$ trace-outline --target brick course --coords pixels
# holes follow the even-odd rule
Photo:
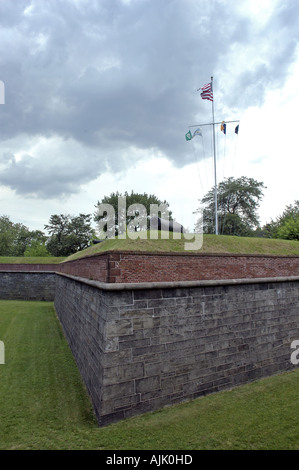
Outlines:
[[[118,251],[116,252],[106,252],[76,260],[50,265],[0,264],[0,271],[22,271],[26,272],[39,271],[59,272],[75,276],[106,283],[130,283],[153,282],[172,282],[206,280],[237,279],[246,279],[276,277],[299,276],[299,256],[234,255],[230,254],[180,253],[161,253]]]
[[[108,283],[168,282],[200,280],[232,279],[257,278],[291,276],[299,276],[299,256],[291,256],[241,255],[219,254],[163,253],[135,252],[123,251],[125,252],[107,252],[99,255],[61,264],[59,268],[60,272]]]
[[[13,264],[7,263],[1,263],[0,266],[0,272],[3,271],[34,272],[38,271],[39,272],[55,272],[60,270],[60,264],[35,264],[17,263]]]

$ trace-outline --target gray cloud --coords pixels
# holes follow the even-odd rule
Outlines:
[[[71,159],[67,158],[62,159],[60,155],[54,154],[49,159],[35,158],[27,154],[23,155],[21,159],[17,159],[14,155],[5,154],[1,161],[7,164],[1,170],[1,183],[10,187],[19,194],[31,197],[48,198],[53,197],[53,194],[63,196],[72,193],[77,193],[79,189],[78,181],[82,184],[86,183],[96,178],[100,172],[97,168],[91,155],[82,155],[82,158]]]
[[[257,28],[252,19],[236,9],[233,2],[180,0],[133,0],[127,3],[117,0],[88,1],[48,0],[17,1],[3,0],[0,4],[0,31],[2,39],[0,46],[0,79],[5,82],[6,102],[0,116],[1,136],[11,141],[21,135],[37,139],[41,136],[51,139],[55,136],[77,142],[81,149],[85,148],[84,158],[80,152],[71,159],[72,150],[63,145],[63,153],[53,160],[50,145],[47,153],[31,155],[29,149],[22,148],[23,158],[9,161],[0,175],[0,183],[10,187],[19,193],[48,198],[77,191],[80,185],[90,181],[108,168],[118,171],[131,165],[130,160],[121,155],[131,147],[142,150],[151,149],[162,152],[178,166],[183,166],[194,158],[186,147],[184,136],[188,125],[207,118],[209,111],[208,103],[202,101],[195,90],[215,75],[219,94],[218,106],[232,106],[239,109],[255,104],[260,105],[269,86],[279,87],[286,78],[297,45],[298,15],[299,4],[289,1],[275,11],[263,27]],[[232,50],[237,58],[248,51],[248,62],[243,58],[241,70],[231,62]]]

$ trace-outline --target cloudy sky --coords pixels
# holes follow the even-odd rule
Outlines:
[[[229,176],[247,176],[263,182],[266,187],[259,211],[261,224],[276,218],[286,206],[299,199],[298,180],[299,158],[298,154],[299,64],[299,0],[121,0],[0,0],[0,79],[5,88],[4,93],[5,103],[0,105],[0,214],[9,216],[13,222],[21,222],[31,229],[43,229],[52,214],[94,213],[96,203],[114,191],[145,192],[167,200],[176,220],[192,230],[196,217],[193,213],[199,206],[199,201],[214,184],[212,126],[202,126],[203,135],[186,142],[185,136],[190,126],[212,122],[212,106],[210,101],[202,100],[197,89],[214,78],[214,99],[215,121],[240,121],[239,135],[234,134],[235,123],[228,124],[226,137],[216,126],[217,170],[218,182]]]

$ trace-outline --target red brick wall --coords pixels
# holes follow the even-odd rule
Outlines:
[[[93,257],[89,257],[82,259],[56,264],[0,264],[0,272],[9,271],[27,272],[40,271],[60,272],[71,275],[84,278],[98,280],[103,282],[107,282],[108,270],[108,255],[104,253],[99,256]]]
[[[299,276],[299,256],[283,256],[247,255],[211,254],[171,253],[125,252],[107,252],[78,260],[66,262],[56,265],[30,265],[22,264],[0,265],[0,271],[54,271],[88,279],[111,283],[165,282],[230,279],[254,278]]]
[[[0,271],[15,271],[19,272],[21,271],[28,272],[37,271],[56,272],[60,270],[60,265],[58,264],[25,264],[27,263],[17,264],[1,263],[0,266]]]
[[[118,253],[111,253],[110,262],[110,271],[109,282],[160,282],[227,279],[254,278],[294,276],[299,276],[299,257],[286,257],[254,255],[255,256],[239,255],[199,254],[141,253],[124,252]]]
[[[103,282],[108,282],[109,272],[109,253],[107,252],[99,255],[95,256],[88,257],[77,260],[66,262],[61,263],[59,271],[63,273],[71,275],[88,279],[95,280]]]

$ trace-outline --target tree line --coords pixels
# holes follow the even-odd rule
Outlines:
[[[122,231],[131,225],[131,229],[140,230],[149,229],[149,217],[144,219],[138,218],[140,210],[138,205],[144,206],[148,215],[153,204],[157,206],[162,210],[160,216],[172,220],[173,215],[166,200],[162,201],[152,194],[142,193],[124,193],[114,192],[97,202],[95,214],[81,214],[74,216],[67,214],[57,214],[51,215],[48,223],[43,227],[46,232],[39,230],[31,230],[23,224],[12,222],[7,214],[0,216],[0,256],[48,256],[65,257],[90,246],[96,238],[109,238],[111,234],[120,235]],[[286,239],[293,240],[299,240],[299,199],[287,206],[281,215],[261,227],[259,222],[258,209],[263,196],[264,183],[256,181],[252,178],[242,177],[235,179],[231,177],[226,179],[217,185],[217,196],[219,235],[229,235]],[[211,234],[215,233],[215,188],[212,188],[200,201],[200,207],[197,212],[202,214],[201,223],[197,223],[194,228],[195,232],[203,230],[204,233]],[[134,207],[129,213],[119,206],[119,198],[126,198],[126,208]],[[141,226],[133,220],[145,220],[145,224]],[[112,217],[109,210],[103,210],[107,206],[112,207]],[[97,224],[98,232],[93,228],[92,221]],[[109,218],[113,217],[112,222]]]
[[[263,182],[259,182],[251,178],[245,176],[236,179],[231,177],[226,179],[217,185],[217,201],[219,233],[225,235],[230,235],[248,237],[254,237],[275,238],[293,240],[299,240],[299,200],[294,201],[294,203],[287,206],[281,215],[262,226],[260,225],[258,213],[259,204],[263,197],[263,190],[266,189]],[[213,188],[202,198],[200,210],[203,212],[203,232],[209,234],[215,233],[215,188]],[[195,228],[199,228],[198,224]]]
[[[117,192],[105,197],[97,203],[94,215],[81,213],[77,216],[72,216],[68,214],[57,214],[51,215],[48,224],[44,225],[44,229],[48,233],[38,230],[32,231],[27,227],[20,223],[13,223],[7,215],[0,216],[0,256],[18,256],[33,257],[38,256],[43,257],[48,256],[65,257],[84,249],[91,245],[95,239],[99,237],[103,239],[111,237],[113,231],[116,236],[122,234],[120,226],[127,228],[134,218],[139,215],[138,210],[138,206],[131,214],[127,214],[122,207],[119,211],[119,198],[125,198],[127,209],[134,204],[141,205],[145,208],[147,213],[150,213],[150,208],[151,204],[156,205],[163,209],[162,216],[172,218],[172,213],[169,209],[169,204],[165,201],[160,200],[154,195],[145,193],[141,194],[132,192],[130,194],[126,192],[123,194]],[[109,211],[101,210],[106,206],[113,208],[113,224],[109,218]],[[139,230],[144,230],[148,228],[149,221],[148,220],[145,227],[135,226]],[[96,231],[92,225],[93,220],[98,226],[99,230]]]
[[[95,235],[95,231],[91,226],[91,214],[80,214],[74,218],[69,215],[60,214],[60,215],[51,215],[49,223],[43,227],[48,231],[49,235],[46,235],[43,231],[37,230],[32,231],[27,227],[20,223],[14,223],[5,215],[0,217],[0,256],[17,256],[33,257],[37,256],[41,257],[50,256],[64,257],[88,247],[92,239]]]

